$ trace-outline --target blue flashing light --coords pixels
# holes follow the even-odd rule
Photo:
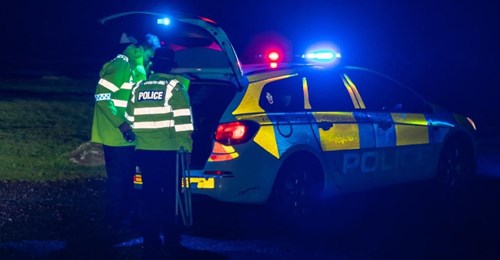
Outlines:
[[[333,60],[341,57],[340,53],[336,53],[329,51],[316,51],[318,52],[313,52],[307,53],[302,55],[302,58],[313,60],[324,61],[333,61]]]
[[[157,24],[163,25],[167,26],[170,25],[171,21],[170,18],[166,17],[162,18],[157,20]]]
[[[301,55],[302,59],[308,63],[315,64],[320,64],[323,66],[335,66],[340,62],[341,54],[338,47],[336,45],[326,41],[322,42],[318,42],[312,45],[307,48],[303,55]]]

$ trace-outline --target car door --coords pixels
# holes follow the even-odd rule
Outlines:
[[[325,177],[325,194],[332,193],[338,190],[342,192],[349,192],[369,189],[374,186],[376,175],[373,174],[374,161],[372,157],[375,156],[375,142],[373,126],[359,103],[359,95],[356,90],[345,84],[340,71],[334,70],[320,70],[307,73],[303,79],[308,90],[310,110],[315,122],[313,126],[317,140],[325,158],[327,166]]]
[[[429,117],[428,113],[432,111],[423,98],[408,89],[401,84],[385,75],[366,69],[349,67],[343,76],[350,84],[355,85],[361,94],[366,108],[367,116],[374,126],[375,140],[378,151],[377,162],[378,185],[383,185],[419,179],[425,179],[432,175],[435,168],[434,162],[435,152],[430,143]]]

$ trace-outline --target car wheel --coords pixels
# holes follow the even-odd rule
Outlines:
[[[315,168],[304,164],[293,163],[281,170],[275,182],[270,205],[273,213],[277,220],[280,221],[294,222],[303,220],[314,212],[318,197],[319,184],[315,175]]]
[[[464,191],[470,185],[471,179],[474,173],[474,160],[472,151],[462,142],[456,141],[446,143],[441,154],[437,176],[436,178],[439,185],[443,186],[453,191]]]

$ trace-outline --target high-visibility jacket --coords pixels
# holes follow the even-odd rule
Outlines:
[[[189,84],[189,80],[183,77],[159,73],[154,73],[149,80],[134,84],[125,115],[133,130],[136,135],[136,149],[145,150],[164,150],[162,151],[178,150],[182,147],[189,152],[192,150],[192,143],[191,134],[193,131],[193,126],[192,115],[186,83]]]
[[[96,101],[94,109],[91,142],[99,143],[110,146],[127,146],[134,145],[134,143],[129,143],[125,141],[118,127],[126,121],[124,116],[133,83],[146,79],[146,74],[143,63],[143,48],[129,45],[124,52],[105,64],[100,71],[100,79],[96,87],[95,98]]]

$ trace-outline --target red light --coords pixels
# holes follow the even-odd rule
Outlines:
[[[280,56],[278,52],[274,51],[270,52],[268,55],[268,59],[273,62],[275,62],[279,60]]]
[[[256,131],[257,127],[254,126],[258,126],[255,122],[251,121],[236,121],[238,122],[233,122],[221,124],[217,127],[216,133],[215,140],[220,143],[224,145],[229,145],[243,143],[249,140],[253,135]]]
[[[215,175],[219,176],[228,175],[232,175],[232,173],[227,171],[205,171],[204,174],[207,175]]]
[[[222,124],[218,126],[216,134],[216,140],[223,139],[237,139],[235,140],[241,139],[244,137],[246,130],[246,126],[240,122],[234,122],[232,123]]]
[[[201,17],[201,21],[202,20],[209,23],[215,24],[217,23],[213,20],[205,17]]]
[[[142,175],[138,174],[134,175],[133,179],[133,183],[136,184],[143,184]]]

